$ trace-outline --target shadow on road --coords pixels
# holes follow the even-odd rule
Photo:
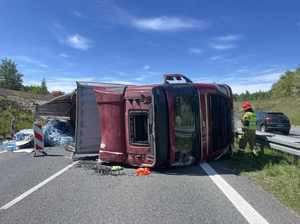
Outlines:
[[[160,174],[171,175],[177,175],[196,176],[201,176],[205,175],[204,171],[202,171],[200,167],[198,165],[194,165],[194,166],[181,167],[177,167],[163,168],[156,169],[153,171]]]
[[[65,155],[63,154],[48,154],[46,155],[37,155],[33,157],[62,157]]]

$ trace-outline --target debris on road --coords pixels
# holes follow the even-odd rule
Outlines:
[[[111,170],[114,171],[119,171],[123,169],[121,166],[112,166]]]
[[[136,170],[136,176],[147,176],[151,174],[151,172],[149,168],[139,168],[137,169]]]
[[[12,151],[16,150],[16,141],[14,140],[6,140],[8,141],[4,141],[3,144],[3,148],[8,151]]]
[[[4,141],[3,144],[3,148],[9,151],[14,151],[18,149],[29,148],[31,148],[33,145],[33,130],[31,129],[23,129],[15,134],[15,139],[13,140]]]
[[[76,167],[88,169],[86,170],[92,170],[101,175],[102,176],[114,176],[127,175],[123,167],[116,165],[111,166],[111,165],[102,164],[96,161],[86,160],[81,160],[77,165]]]
[[[73,142],[72,144],[68,144],[64,146],[64,149],[67,151],[74,153],[75,151],[75,145]]]

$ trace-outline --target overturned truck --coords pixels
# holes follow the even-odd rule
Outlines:
[[[233,106],[232,93],[230,87],[226,85],[194,83],[185,76],[178,74],[169,74],[164,76],[164,83],[159,85],[145,85],[141,86],[103,83],[77,82],[77,88],[73,93],[55,98],[47,103],[37,107],[36,115],[66,116],[70,118],[75,130],[75,147],[74,158],[99,155],[99,161],[126,164],[134,166],[145,166],[149,167],[189,165],[201,161],[212,159],[231,152],[231,146],[233,139]]]

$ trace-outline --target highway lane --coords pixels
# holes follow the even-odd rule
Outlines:
[[[60,149],[54,149],[48,152],[52,155],[48,157],[35,157],[31,154],[25,153],[11,152],[7,152],[0,154],[0,206],[11,200],[15,197],[37,184],[41,181],[49,176],[53,173],[62,168],[71,162],[71,160],[66,158],[63,150],[59,148]]]
[[[22,221],[22,223],[116,223],[236,223],[247,223],[221,192],[213,185],[203,171],[198,167],[190,168],[188,173],[181,171],[174,173],[155,173],[148,177],[122,176],[115,177],[109,176],[98,176],[92,171],[80,168],[73,168],[63,175],[31,196],[30,198],[18,204],[12,209],[0,213],[0,222],[7,223],[16,223]],[[129,169],[125,171],[130,175],[134,170]]]
[[[158,171],[154,172],[148,177],[134,177],[134,169],[127,168],[122,176],[101,176],[87,165],[73,167],[7,210],[0,210],[0,223],[89,223],[176,223],[225,223],[242,224],[247,222],[246,220],[205,172],[198,166]],[[72,162],[64,156],[33,158],[28,154],[3,153],[0,157],[1,180],[0,185],[0,207],[51,175]],[[292,211],[281,204],[271,195],[267,193],[246,178],[238,176],[224,166],[221,161],[212,163],[212,165],[222,177],[270,223],[300,223],[299,217]]]

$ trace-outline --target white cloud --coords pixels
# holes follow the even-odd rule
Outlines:
[[[46,84],[48,88],[49,91],[53,91],[58,90],[67,93],[71,92],[76,89],[76,81],[87,81],[85,82],[95,81],[95,78],[93,77],[79,76],[81,77],[71,77],[65,78],[55,77],[47,79],[47,77],[45,77],[46,79]],[[25,77],[24,81],[25,85],[40,85],[41,83],[41,81],[33,80],[27,80]]]
[[[55,81],[68,82],[84,81],[88,82],[90,81],[94,81],[95,79],[95,77],[87,77],[83,76],[85,77],[71,77],[59,78],[59,77],[54,79]]]
[[[54,35],[59,43],[62,44],[67,45],[73,48],[81,50],[86,50],[92,47],[93,47],[93,43],[90,39],[83,36],[77,33],[71,35],[71,34],[67,32],[65,27],[58,22],[54,21],[52,24],[51,30]]]
[[[143,81],[148,77],[144,75],[141,76],[139,76],[133,79],[135,81],[139,82]]]
[[[273,83],[277,81],[283,73],[281,70],[280,72],[268,73],[264,74],[260,74],[256,76],[253,77],[253,81],[260,82],[268,82]]]
[[[231,42],[240,40],[242,37],[242,35],[236,34],[227,34],[229,35],[220,36],[215,38],[215,40],[222,42]]]
[[[247,90],[252,93],[259,91],[266,91],[270,90],[273,84],[278,81],[286,69],[280,68],[278,67],[275,71],[273,66],[267,66],[263,69],[259,70],[254,69],[254,70],[247,66],[243,66],[239,68],[241,69],[235,71],[231,73],[227,73],[220,76],[218,75],[202,75],[200,80],[194,80],[195,82],[220,83],[225,83],[229,85],[232,89],[234,93],[242,93]],[[288,69],[291,70],[293,69]]]
[[[40,61],[30,57],[26,56],[18,56],[14,57],[17,58],[15,59],[21,63],[32,64],[30,65],[37,66],[43,68],[48,68],[48,65],[43,63]]]
[[[265,91],[270,90],[271,86],[272,88],[272,83],[264,83],[246,84],[241,84],[231,83],[233,84],[229,84],[232,89],[233,93],[235,93],[239,94],[245,92],[247,90],[251,93],[253,93],[259,91]]]
[[[145,70],[149,70],[151,67],[148,65],[146,65],[142,68]]]
[[[133,82],[121,80],[113,80],[111,81],[110,82],[110,83],[117,84],[132,85],[136,83]]]
[[[252,73],[240,75],[232,75],[223,79],[223,81],[229,84],[232,88],[234,93],[241,93],[246,91],[247,90],[251,93],[259,91],[265,91],[270,90],[272,86],[280,77],[283,73],[283,71],[275,71],[277,72],[261,73]]]
[[[189,18],[178,17],[174,17],[160,16],[162,17],[142,18],[133,18],[131,22],[132,25],[137,28],[156,31],[175,31],[187,29],[191,29],[195,28],[202,29],[206,28],[208,24],[202,20],[198,20]]]
[[[256,72],[259,74],[263,74],[273,72],[278,70],[278,68],[273,67],[271,68],[263,69],[263,70]]]
[[[227,50],[232,49],[237,47],[237,45],[231,43],[225,44],[217,43],[213,43],[212,42],[211,47],[217,50]]]
[[[81,50],[86,50],[92,47],[92,41],[87,38],[82,36],[78,34],[74,34],[74,35],[67,36],[66,41],[66,42],[70,47]]]
[[[191,54],[197,54],[198,55],[203,53],[203,50],[199,48],[189,48],[188,52]]]
[[[227,35],[221,36],[214,38],[212,43],[210,44],[212,48],[216,49],[217,50],[227,50],[231,49],[236,48],[238,47],[236,43],[238,41],[242,38],[242,35],[238,34],[229,34]]]
[[[67,93],[70,92],[71,92],[76,89],[76,81],[87,81],[85,82],[95,81],[95,78],[93,77],[87,77],[83,76],[81,77],[75,77],[61,78],[57,77],[57,78],[46,79],[46,83],[48,88],[50,91],[59,90]]]
[[[72,14],[78,17],[82,17],[83,16],[82,13],[76,10],[72,11]]]
[[[132,14],[125,9],[120,7],[113,2],[115,1],[108,1],[99,1],[98,6],[101,11],[101,15],[98,17],[104,21],[121,25],[131,26],[135,28],[146,30],[155,31],[175,31],[193,29],[204,29],[208,27],[209,23],[204,20],[195,19],[187,17],[174,16],[170,16],[162,15],[154,17],[142,17],[136,16]]]
[[[212,56],[209,58],[211,61],[215,61],[224,59],[224,56],[222,55],[214,55],[216,56]]]
[[[62,53],[58,55],[61,57],[66,58],[70,57],[68,56],[70,55],[63,53]]]
[[[229,63],[232,65],[239,65],[239,57],[233,56],[229,54],[221,54],[219,55],[213,55],[208,59],[212,62],[217,62],[230,64]]]
[[[128,80],[128,77],[127,80],[125,80],[120,77],[110,76],[105,76],[107,77],[103,77],[97,80],[97,82],[111,83],[118,84],[124,84],[131,85],[135,83],[136,82]]]
[[[241,93],[246,91],[247,90],[251,93],[259,91],[266,91],[270,90],[272,86],[280,77],[284,72],[283,70],[278,70],[274,72],[264,73],[255,72],[251,71],[246,72],[246,67],[242,67],[242,69],[243,73],[239,73],[239,71],[237,71],[233,73],[228,74],[224,74],[221,76],[205,75],[204,74],[200,80],[194,80],[199,82],[216,83],[225,83],[229,85],[232,89],[234,93]],[[264,70],[267,71],[267,69]]]
[[[249,69],[247,68],[241,68],[235,71],[238,73],[244,73],[249,71]]]

